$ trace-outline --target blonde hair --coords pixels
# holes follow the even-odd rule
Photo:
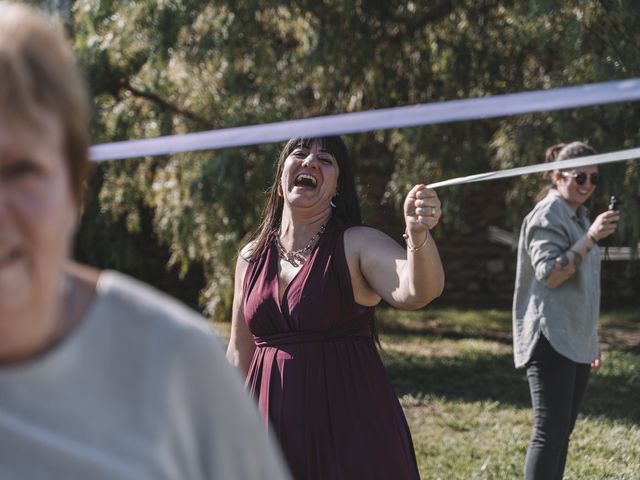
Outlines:
[[[56,116],[61,124],[64,137],[64,145],[71,188],[76,202],[80,205],[89,164],[88,151],[90,140],[89,134],[90,106],[87,88],[78,68],[71,46],[67,39],[62,25],[31,7],[21,4],[0,0],[0,115],[5,119],[10,119],[37,130],[43,128],[37,112],[43,108]]]

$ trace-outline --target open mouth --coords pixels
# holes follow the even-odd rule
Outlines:
[[[295,178],[294,183],[294,187],[299,187],[314,188],[317,186],[317,182],[316,178],[310,175],[306,174],[300,174]]]

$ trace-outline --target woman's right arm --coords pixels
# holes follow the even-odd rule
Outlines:
[[[241,372],[243,376],[246,376],[251,363],[255,348],[255,344],[251,333],[246,325],[243,313],[244,294],[243,289],[244,277],[249,263],[243,257],[240,252],[236,265],[234,287],[234,295],[232,309],[232,321],[230,337],[226,355],[229,362],[238,368]]]
[[[608,236],[615,231],[616,223],[619,217],[617,212],[608,211],[599,215],[590,228],[588,232],[567,249],[561,245],[566,245],[566,232],[562,225],[562,220],[550,211],[543,226],[538,224],[530,226],[528,233],[528,250],[536,276],[537,280],[543,283],[549,288],[557,288],[573,276],[579,266],[580,261],[591,249],[595,244],[592,238],[599,240]]]
[[[556,288],[573,276],[581,261],[590,251],[598,241],[609,236],[615,231],[620,214],[616,211],[606,211],[598,216],[585,235],[581,237],[565,252],[555,259],[554,265],[547,278],[546,284],[550,288]]]

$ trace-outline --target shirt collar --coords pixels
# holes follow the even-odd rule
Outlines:
[[[559,203],[561,203],[570,217],[580,222],[583,222],[589,218],[589,209],[583,205],[580,205],[575,213],[573,211],[566,202],[561,195],[555,188],[551,188],[546,196],[550,200],[558,199],[562,201]]]

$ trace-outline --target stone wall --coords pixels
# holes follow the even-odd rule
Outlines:
[[[446,275],[445,292],[439,301],[446,303],[458,303],[488,307],[507,307],[511,305],[515,275],[516,252],[509,247],[492,242],[484,232],[479,232],[474,234],[454,236],[445,242],[439,242],[439,248]]]

